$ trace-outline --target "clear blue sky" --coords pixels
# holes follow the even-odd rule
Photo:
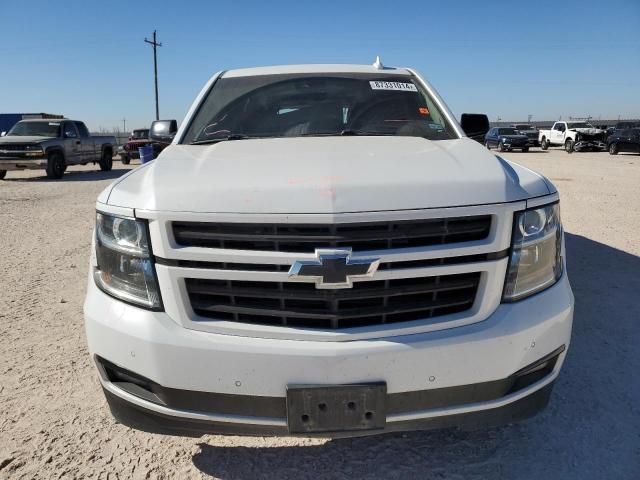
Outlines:
[[[416,67],[433,83],[457,116],[464,111],[485,112],[493,119],[551,119],[570,116],[640,117],[640,0],[467,2],[463,1],[302,1],[122,1],[68,0],[64,2],[1,0],[0,5],[0,112],[53,112],[85,120],[91,129],[119,127],[126,116],[128,129],[148,125],[154,116],[152,56],[150,46],[142,41],[156,28],[163,46],[159,51],[160,117],[182,119],[196,94],[214,72],[235,67],[296,63],[371,63],[378,54],[385,64]]]

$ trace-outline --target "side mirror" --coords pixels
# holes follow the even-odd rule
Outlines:
[[[460,123],[463,130],[468,137],[482,143],[484,141],[484,137],[490,128],[489,120],[486,114],[478,114],[462,113]]]
[[[149,135],[149,139],[157,142],[166,143],[170,143],[176,135],[178,129],[176,120],[160,120],[154,121],[151,125]]]

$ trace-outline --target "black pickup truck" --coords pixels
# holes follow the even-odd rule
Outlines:
[[[116,143],[115,136],[91,136],[87,128],[83,122],[64,119],[39,119],[19,121],[5,136],[0,137],[0,179],[4,179],[8,170],[45,169],[48,178],[61,179],[68,165],[85,165],[89,163],[98,164],[101,170],[107,171],[112,169],[112,159]]]

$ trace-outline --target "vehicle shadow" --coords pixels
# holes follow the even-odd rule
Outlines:
[[[37,182],[42,183],[51,182],[55,183],[64,182],[91,181],[96,181],[114,179],[118,178],[131,170],[131,168],[114,168],[109,171],[94,170],[90,171],[84,170],[67,170],[61,179],[49,179],[44,173],[40,176],[36,176],[13,178],[10,177],[11,172],[8,172],[7,177],[2,181],[9,182]]]
[[[548,154],[550,153],[549,150],[543,150],[539,147],[530,147],[530,149],[528,152],[514,151],[517,153],[522,153],[527,154],[531,153],[540,154]]]
[[[547,409],[534,418],[518,424],[469,432],[454,430],[402,433],[371,437],[322,441],[283,439],[205,437],[211,441],[199,444],[199,450],[192,458],[194,466],[202,472],[222,479],[241,478],[509,478],[539,479],[544,478],[639,478],[637,433],[640,429],[640,416],[636,401],[640,398],[640,383],[632,380],[640,368],[640,356],[636,345],[640,335],[639,295],[640,289],[640,257],[578,235],[566,233],[568,272],[576,300],[572,343],[564,366]]]

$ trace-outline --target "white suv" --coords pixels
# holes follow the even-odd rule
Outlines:
[[[497,156],[467,137],[434,89],[412,69],[375,66],[311,65],[232,70],[216,74],[198,96],[171,145],[155,160],[118,179],[100,195],[85,313],[87,340],[111,411],[120,422],[147,431],[191,435],[216,432],[266,435],[343,436],[454,426],[466,428],[526,418],[545,406],[569,346],[574,300],[566,274],[558,192],[546,178]]]

